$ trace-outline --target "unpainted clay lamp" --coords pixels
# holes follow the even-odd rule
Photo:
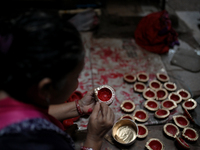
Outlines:
[[[151,111],[154,111],[158,110],[159,106],[159,103],[157,101],[153,100],[148,100],[144,103],[144,107]]]
[[[187,118],[185,116],[181,115],[175,115],[177,116],[173,116],[173,119],[176,125],[181,128],[185,128],[185,127],[189,126],[189,122]]]
[[[156,97],[156,92],[150,88],[147,88],[143,93],[143,97],[148,100],[151,99],[155,99]]]
[[[138,109],[137,111],[136,109],[133,115],[136,121],[137,120],[139,122],[145,122],[149,119],[149,115],[148,114],[145,110],[141,109]]]
[[[164,125],[163,129],[165,134],[170,137],[174,138],[178,137],[179,133],[180,133],[179,128],[175,125],[171,123],[168,123]]]
[[[185,89],[181,89],[176,92],[181,96],[183,100],[187,100],[191,98],[191,94],[186,90]]]
[[[178,143],[178,148],[181,150],[189,150],[190,148],[188,144],[188,143],[185,142],[181,137],[177,137],[176,139],[177,145]]]
[[[130,100],[124,100],[121,104],[120,106],[123,111],[129,113],[133,112],[135,108],[135,106],[134,102],[133,102]]]
[[[197,131],[190,127],[185,127],[187,128],[184,128],[182,132],[182,136],[187,140],[192,142],[197,141],[197,140],[199,136],[197,132]]]
[[[178,104],[179,103],[182,101],[182,97],[177,93],[175,92],[173,92],[169,94],[168,99],[171,100],[172,100]]]
[[[128,114],[123,115],[120,119],[129,119],[134,121],[135,120],[133,116]]]
[[[105,104],[110,105],[113,101],[115,97],[115,93],[114,89],[110,86],[106,85],[103,85],[99,87],[94,90],[95,96],[97,101],[107,103]]]
[[[167,90],[163,88],[156,90],[156,100],[163,100],[167,98],[168,94]]]
[[[188,110],[192,110],[196,108],[197,106],[197,102],[193,99],[188,99],[188,100],[183,102],[182,105],[182,107]]]
[[[162,82],[166,82],[169,81],[169,76],[167,74],[163,73],[157,73],[156,76],[158,80]]]
[[[148,139],[150,140],[146,142],[146,145],[145,145],[148,150],[164,150],[164,145],[163,144],[159,139],[155,138],[150,138],[152,139]]]
[[[124,81],[126,81],[128,83],[134,83],[136,80],[137,79],[135,75],[131,74],[125,74],[123,77]]]
[[[142,124],[137,124],[138,126],[138,136],[136,137],[141,138],[145,138],[148,134],[148,130],[146,126]]]
[[[168,117],[170,114],[169,110],[164,108],[160,109],[158,109],[155,113],[155,117],[159,119],[163,119]]]
[[[162,88],[162,84],[158,81],[157,80],[153,80],[149,82],[149,87],[154,90],[158,90],[158,89]]]
[[[137,75],[137,80],[141,82],[147,82],[149,79],[149,75],[147,73],[143,72],[139,73]]]
[[[133,85],[134,91],[142,93],[140,92],[142,92],[146,90],[146,85],[144,83],[140,82],[137,82]]]
[[[175,91],[177,88],[176,84],[172,82],[168,82],[164,83],[164,88],[171,92]]]
[[[164,108],[170,110],[172,110],[177,107],[177,105],[174,101],[170,100],[167,99],[167,100],[162,101],[161,105],[163,109]]]

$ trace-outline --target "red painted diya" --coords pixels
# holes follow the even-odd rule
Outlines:
[[[182,149],[184,150],[188,150],[191,148],[189,146],[182,138],[178,137],[177,136],[176,140],[178,147],[178,148],[182,150]]]
[[[162,82],[166,82],[169,81],[169,78],[167,74],[163,73],[157,73],[156,76],[158,80]]]
[[[165,90],[166,89],[171,92],[176,90],[177,88],[176,84],[172,82],[168,82],[164,83]]]
[[[158,102],[154,100],[147,100],[144,105],[144,107],[151,111],[155,111],[158,110],[159,106]]]
[[[125,102],[124,100],[120,106],[123,111],[129,113],[134,111],[135,107],[134,101],[133,103],[131,100],[125,100]]]
[[[146,141],[146,145],[145,145],[148,150],[164,150],[164,145],[163,144],[159,139],[155,138],[151,138],[147,143]]]
[[[187,99],[191,98],[191,95],[190,94],[187,90],[181,89],[176,92],[181,96],[183,100],[189,100]]]
[[[103,85],[99,87],[94,90],[95,96],[96,96],[96,100],[102,102],[107,103],[105,104],[110,105],[113,101],[115,97],[115,93],[113,88],[107,85]]]
[[[146,126],[142,124],[137,124],[138,126],[138,136],[136,137],[141,138],[145,138],[148,134],[148,130]]]
[[[183,102],[182,105],[182,107],[188,110],[192,110],[196,108],[197,104],[197,102],[193,99],[188,99],[188,100]]]
[[[185,115],[187,119],[188,118],[191,122],[195,123],[195,122],[190,114],[187,109],[183,108],[184,110],[184,117]]]
[[[134,121],[135,120],[133,116],[128,114],[127,114],[123,116],[119,119],[129,119]]]
[[[141,72],[143,73],[138,73],[137,76],[137,80],[141,82],[147,82],[149,79],[149,75],[147,73]]]
[[[159,81],[155,80],[151,80],[153,81],[150,81],[149,86],[151,89],[156,90],[160,89],[162,86],[162,85]]]
[[[156,100],[163,100],[167,98],[168,94],[167,90],[166,90],[162,88],[157,90],[156,91]]]
[[[175,115],[177,116],[173,116],[173,119],[176,125],[181,128],[185,128],[185,127],[189,126],[189,122],[185,116],[181,115]]]
[[[191,141],[196,141],[197,140],[199,136],[196,131],[192,128],[188,127],[187,127],[183,129],[182,134],[182,135],[186,140]]]
[[[135,111],[133,115],[136,121],[137,120],[139,122],[146,122],[147,121],[149,117],[147,112],[146,111],[142,109],[139,109]]]
[[[177,105],[174,101],[170,100],[164,100],[164,102],[163,100],[161,104],[162,108],[164,108],[170,110],[171,110],[177,107]]]
[[[135,76],[132,74],[125,74],[123,78],[124,78],[124,82],[125,81],[128,83],[132,83],[136,81],[136,76]]]
[[[146,99],[155,99],[156,97],[156,92],[153,90],[149,88],[147,88],[143,93],[143,97]]]
[[[163,109],[158,109],[155,113],[155,117],[159,119],[163,119],[168,117],[170,114],[169,110],[167,109],[161,108]]]
[[[146,85],[144,83],[140,82],[137,82],[133,85],[134,91],[138,92],[142,92],[146,90]]]
[[[180,132],[178,127],[175,125],[171,123],[168,123],[164,125],[163,129],[165,134],[170,137],[175,138],[179,135]]]
[[[177,93],[175,92],[173,92],[169,94],[168,99],[171,100],[172,100],[178,104],[179,103],[182,101],[182,97]]]

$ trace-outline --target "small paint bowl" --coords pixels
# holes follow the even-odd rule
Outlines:
[[[177,104],[181,102],[182,101],[182,97],[177,93],[175,92],[173,92],[169,94],[168,99],[173,101],[177,103]]]
[[[149,75],[147,73],[143,72],[139,73],[137,75],[137,80],[141,82],[147,82],[149,79]]]
[[[181,137],[177,137],[176,140],[177,145],[178,149],[183,150],[189,150],[190,148],[188,144],[188,143],[185,142]]]
[[[125,100],[125,102],[124,100],[120,106],[123,111],[129,113],[134,111],[135,107],[134,101],[133,103],[131,100]]]
[[[137,124],[138,126],[138,131],[139,129],[138,134],[138,136],[136,137],[141,138],[145,138],[148,134],[148,130],[146,126],[142,124]]]
[[[136,80],[137,79],[135,75],[131,74],[125,74],[123,77],[124,81],[126,81],[128,83],[134,83]]]
[[[145,110],[141,109],[138,109],[137,111],[136,109],[133,115],[136,121],[141,122],[145,122],[149,119],[149,115],[148,114]]]
[[[172,82],[168,82],[164,83],[164,88],[171,92],[175,91],[177,88],[176,84]]]
[[[173,119],[176,125],[181,128],[185,128],[185,127],[189,126],[189,122],[185,116],[181,115],[175,115],[177,116],[173,116]]]
[[[150,140],[146,142],[146,145],[145,145],[148,150],[164,150],[164,145],[163,144],[159,139],[155,138],[150,138],[152,139],[148,139]]]
[[[143,97],[146,99],[150,100],[151,99],[155,99],[156,97],[156,92],[153,90],[149,88],[147,88],[143,93]]]
[[[134,91],[138,92],[142,92],[146,90],[146,85],[144,83],[140,82],[137,82],[133,85]]]
[[[181,96],[183,100],[187,100],[192,97],[191,96],[191,95],[187,90],[181,89],[176,92]]]
[[[187,140],[193,142],[193,141],[197,141],[197,140],[199,136],[196,131],[197,130],[192,129],[194,128],[187,127],[185,128],[184,128],[182,132],[182,136]]]
[[[193,99],[188,99],[188,100],[183,102],[182,105],[182,107],[188,110],[192,110],[196,108],[197,106],[197,102]]]
[[[94,90],[95,96],[97,101],[107,103],[105,104],[110,105],[113,101],[115,97],[115,93],[114,89],[110,86],[106,85],[103,85],[95,89]]]
[[[163,128],[165,134],[170,137],[175,138],[179,135],[180,132],[178,127],[175,125],[171,123],[168,123],[164,125]]]
[[[169,81],[169,76],[167,74],[163,73],[157,73],[156,76],[158,80],[162,82],[166,82]]]
[[[155,111],[158,110],[159,106],[159,103],[157,101],[153,100],[148,100],[144,103],[144,107],[149,110],[151,111]]]
[[[164,108],[170,110],[172,110],[177,107],[177,105],[174,101],[170,100],[164,100],[164,102],[163,100],[161,104],[162,108]]]
[[[128,145],[132,145],[135,141],[136,137],[137,139],[138,133],[138,127],[136,123],[132,120],[128,119],[122,119],[120,120],[119,120],[113,125],[112,130],[112,136],[116,142],[118,142],[120,144],[128,146]]]
[[[166,90],[163,88],[156,90],[156,100],[163,100],[167,98],[168,94],[167,90]]]
[[[154,114],[156,118],[161,119],[167,118],[170,114],[169,110],[167,109],[161,108],[163,109],[159,109],[154,113],[156,114]]]
[[[149,87],[154,90],[158,90],[158,89],[162,88],[162,84],[158,81],[157,80],[153,80],[149,82]]]

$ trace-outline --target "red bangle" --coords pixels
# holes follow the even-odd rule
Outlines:
[[[80,116],[81,114],[81,116],[84,115],[83,111],[81,109],[78,101],[80,100],[76,99],[75,102],[77,110]]]
[[[88,148],[88,147],[81,146],[81,150],[94,150],[92,148]]]

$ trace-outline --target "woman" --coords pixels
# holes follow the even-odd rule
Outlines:
[[[71,138],[62,130],[64,126],[57,120],[62,120],[80,115],[89,114],[88,110],[93,110],[89,119],[87,136],[84,145],[81,149],[100,149],[103,141],[103,137],[112,126],[114,121],[114,115],[111,109],[106,104],[95,102],[93,98],[93,90],[90,91],[79,101],[64,103],[72,93],[78,87],[78,78],[84,63],[84,53],[79,32],[70,24],[62,20],[56,15],[51,15],[38,11],[36,12],[28,12],[22,15],[18,18],[11,21],[11,24],[7,25],[1,23],[0,30],[0,69],[1,67],[0,81],[0,147],[7,150],[12,149],[51,150],[74,149],[74,144]]]

